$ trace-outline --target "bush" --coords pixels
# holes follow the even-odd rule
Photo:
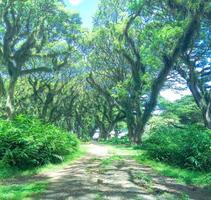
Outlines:
[[[126,145],[130,145],[130,141],[128,137],[129,136],[123,136],[125,137],[117,138],[119,137],[114,137],[107,140],[106,139],[106,143],[110,144],[119,145],[121,144]]]
[[[210,131],[201,128],[196,126],[188,126],[184,128],[179,128],[164,126],[161,125],[155,128],[154,128],[152,133],[148,139],[144,142],[144,147],[147,151],[147,154],[152,158],[157,160],[162,161],[179,166],[195,170],[202,170],[207,171],[211,170],[211,135]]]
[[[22,115],[17,117],[11,121],[0,120],[0,158],[2,162],[11,166],[15,166],[19,168],[26,168],[39,166],[48,163],[57,163],[63,161],[64,156],[75,152],[78,148],[79,143],[75,135],[66,132],[50,124],[46,124],[35,118],[23,116]]]

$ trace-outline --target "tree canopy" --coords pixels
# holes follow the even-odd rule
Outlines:
[[[0,74],[1,116],[5,118],[12,118],[19,114],[33,115],[71,131],[77,132],[80,138],[90,138],[99,128],[102,138],[106,139],[112,131],[121,132],[118,127],[122,127],[127,130],[131,143],[141,143],[144,132],[148,122],[160,105],[159,99],[161,90],[168,88],[175,88],[179,91],[178,80],[182,80],[182,84],[189,88],[201,115],[198,120],[209,129],[211,125],[210,50],[210,32],[211,6],[209,1],[157,0],[116,0],[100,1],[97,12],[94,17],[92,31],[86,31],[81,25],[80,15],[72,11],[61,1],[56,0],[50,1],[30,0],[22,1],[2,0],[0,4]],[[192,108],[187,108],[187,116]],[[186,106],[181,103],[181,107]],[[174,112],[171,107],[170,112]]]

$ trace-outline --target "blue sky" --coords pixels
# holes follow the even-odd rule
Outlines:
[[[92,29],[92,18],[94,15],[96,13],[99,0],[64,0],[64,1],[71,9],[79,12],[82,19],[83,25],[85,27],[90,29],[91,27]]]

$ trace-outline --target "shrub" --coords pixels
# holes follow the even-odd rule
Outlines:
[[[44,123],[39,120],[35,118],[20,115],[11,121],[0,120],[0,158],[2,162],[11,166],[15,166],[19,168],[26,168],[38,166],[43,165],[47,163],[53,163],[62,162],[65,155],[73,153],[77,150],[78,146],[78,141],[75,135],[66,132],[52,125]]]
[[[153,129],[152,133],[148,139],[144,142],[144,147],[147,151],[147,154],[152,158],[157,160],[162,161],[179,166],[191,169],[208,171],[211,170],[211,135],[210,131],[209,131],[197,126],[189,126],[182,128],[178,128],[161,125]]]
[[[128,137],[129,136],[123,136],[125,137],[117,138],[119,137],[114,137],[107,140],[106,139],[106,143],[110,144],[119,145],[121,144],[126,145],[130,145],[130,141]]]

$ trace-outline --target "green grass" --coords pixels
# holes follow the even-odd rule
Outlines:
[[[190,200],[189,196],[188,195],[183,193],[178,195],[177,196],[169,193],[164,193],[164,194],[157,198],[157,200],[165,200],[163,199],[168,200]]]
[[[122,160],[122,157],[120,156],[113,155],[115,156],[112,156],[108,158],[102,159],[100,164],[102,168],[103,167],[108,167],[112,165],[114,164],[112,163]]]
[[[173,178],[177,180],[178,182],[188,184],[192,184],[198,186],[202,186],[211,187],[211,172],[209,173],[194,171],[189,170],[180,168],[178,167],[171,166],[167,164],[159,162],[149,159],[146,155],[144,151],[140,151],[138,156],[134,156],[134,158],[138,163],[149,166],[150,167],[156,172],[161,175]]]
[[[115,166],[119,168],[120,167],[124,164],[123,158],[120,156],[115,155],[107,158],[105,158],[100,160],[99,170],[98,171],[99,173],[103,173],[107,171],[110,167]]]
[[[138,179],[143,181],[148,184],[150,184],[152,181],[152,177],[151,176],[141,172],[139,172],[133,175],[134,177],[132,178],[137,179]]]
[[[40,182],[21,184],[1,185],[0,186],[0,199],[3,200],[18,200],[29,199],[33,196],[43,192],[46,189],[48,185],[47,181],[45,182]]]
[[[146,152],[147,151],[142,150],[136,146],[114,145],[116,146],[107,145],[111,147],[112,147],[112,153],[113,153],[118,156],[119,152],[123,152],[124,151],[126,155],[132,156],[137,162],[143,165],[151,167],[157,174],[168,177],[174,178],[177,182],[182,183],[195,185],[201,187],[211,187],[211,173],[195,171],[181,168],[177,167],[164,163],[153,160],[147,157]],[[105,161],[108,162],[110,161]]]
[[[99,194],[96,194],[96,196],[94,200],[103,200],[104,199],[102,194],[101,193],[97,193]]]
[[[113,152],[116,156],[117,155],[121,152],[125,152],[125,155],[131,156],[139,163],[143,165],[151,167],[158,174],[164,176],[173,178],[178,182],[182,183],[195,185],[201,187],[207,187],[211,188],[211,172],[202,172],[185,169],[167,164],[165,163],[156,161],[151,159],[147,157],[146,152],[140,148],[136,146],[114,145],[116,146],[107,145],[111,147],[112,147],[112,154]]]
[[[70,163],[84,155],[85,155],[85,149],[80,148],[80,150],[75,153],[71,155],[66,156],[64,162],[60,164],[55,164],[57,165],[50,164],[40,167],[34,168],[36,169],[22,170],[6,166],[4,166],[1,162],[0,165],[0,200],[17,200],[30,199],[29,197],[39,194],[46,190],[47,189],[49,183],[46,179],[46,181],[41,180],[41,181],[37,180],[32,182],[27,183],[27,178],[28,179],[38,174],[61,169],[70,164]],[[17,184],[12,184],[13,180],[17,180],[21,178],[21,179],[26,180],[26,181],[21,181]]]
[[[161,162],[156,161],[151,159],[147,157],[146,152],[140,148],[136,146],[115,145],[114,147],[113,145],[114,153],[116,150],[116,154],[117,156],[119,151],[123,151],[127,152],[128,155],[130,155],[139,163],[150,167],[156,172],[160,175],[173,178],[177,181],[181,183],[190,184],[195,185],[201,187],[211,187],[211,172],[202,172],[184,169],[179,167],[174,166]]]

